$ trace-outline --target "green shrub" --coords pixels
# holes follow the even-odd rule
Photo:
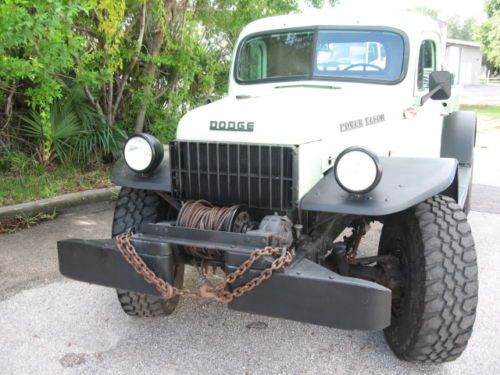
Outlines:
[[[76,85],[66,91],[62,99],[55,99],[48,115],[31,111],[29,116],[19,116],[24,122],[22,133],[35,144],[35,151],[39,162],[46,165],[51,164],[56,161],[63,164],[77,163],[82,164],[92,163],[107,155],[118,156],[126,136],[125,132],[116,127],[105,124],[96,112],[93,107],[89,105],[82,89]]]
[[[43,112],[39,113],[32,110],[28,116],[19,116],[23,122],[22,133],[34,142],[38,159],[38,161],[46,165],[50,164],[56,160],[60,162],[65,163],[70,161],[72,144],[83,132],[79,119],[68,102],[63,102],[56,99],[52,104],[49,115]]]
[[[120,155],[123,143],[126,139],[126,133],[117,127],[112,127],[108,125],[94,123],[85,128],[85,130],[79,138],[75,142],[72,155],[72,161],[85,164],[97,161],[104,156],[111,155],[116,158]]]
[[[24,153],[17,151],[8,152],[0,158],[0,171],[13,173],[17,175],[21,174],[25,174],[35,170],[42,170],[43,166],[39,165],[35,160]]]

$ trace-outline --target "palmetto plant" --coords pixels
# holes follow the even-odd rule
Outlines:
[[[79,87],[75,85],[68,89],[63,99],[54,100],[48,115],[42,114],[32,111],[29,116],[20,116],[24,123],[23,134],[36,143],[36,153],[39,161],[47,165],[57,161],[63,163],[73,162],[88,163],[97,159],[101,156],[111,154],[116,155],[120,152],[122,143],[126,137],[125,133],[120,129],[106,125],[91,106],[87,103],[86,98]]]
[[[82,163],[87,163],[94,160],[99,157],[105,155],[112,155],[116,157],[120,154],[122,145],[126,138],[125,132],[120,129],[105,124],[101,124],[97,126],[93,126],[82,133],[75,143],[72,155],[74,161]]]
[[[66,98],[79,120],[82,131],[75,141],[72,151],[72,157],[74,161],[82,163],[88,163],[103,155],[110,155],[117,156],[121,151],[121,147],[126,138],[126,133],[115,126],[109,126],[102,120],[94,109],[88,102],[83,90],[78,85],[74,85],[68,92]]]
[[[72,144],[82,132],[80,121],[78,117],[71,107],[70,103],[55,100],[52,105],[49,114],[35,112],[31,111],[29,116],[20,116],[24,123],[22,131],[24,135],[32,139],[36,145],[36,153],[39,161],[44,164],[50,164],[56,160],[64,163],[71,160]]]

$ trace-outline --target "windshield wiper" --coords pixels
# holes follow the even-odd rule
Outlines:
[[[326,85],[304,84],[293,84],[291,85],[285,85],[275,86],[275,89],[290,88],[311,88],[330,89],[336,90],[342,88],[338,86]]]

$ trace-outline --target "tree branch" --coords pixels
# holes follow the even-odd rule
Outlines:
[[[84,86],[84,90],[85,92],[87,97],[102,119],[104,122],[106,117],[103,111],[101,106],[97,100],[93,95],[89,89],[87,85]]]
[[[174,88],[175,84],[176,86],[180,80],[180,77],[177,76],[176,78],[171,81],[162,89],[161,89],[153,99],[153,101],[155,101],[159,99],[167,92],[173,88]]]
[[[11,119],[12,115],[13,101],[13,97],[17,87],[18,86],[14,83],[9,89],[5,107],[4,112],[6,119],[3,125],[1,125],[0,132],[0,133],[5,129],[6,129]]]
[[[108,91],[108,106],[107,110],[108,120],[108,125],[112,126],[114,122],[113,111],[113,99],[114,79],[114,74],[112,74],[110,79]]]
[[[120,81],[118,88],[118,93],[113,107],[112,114],[113,123],[115,118],[123,96],[123,93],[129,77],[139,58],[144,38],[146,21],[147,6],[145,1],[142,7],[141,11],[140,28],[136,46],[136,50],[133,56],[128,68],[126,72]]]
[[[99,37],[97,33],[91,30],[84,25],[79,24],[75,24],[74,26],[75,30],[76,30],[87,35],[96,39],[99,39]]]

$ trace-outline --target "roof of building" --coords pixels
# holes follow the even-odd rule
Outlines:
[[[477,42],[463,40],[447,38],[446,43],[448,45],[456,45],[473,47],[480,48],[481,46],[481,44]]]

